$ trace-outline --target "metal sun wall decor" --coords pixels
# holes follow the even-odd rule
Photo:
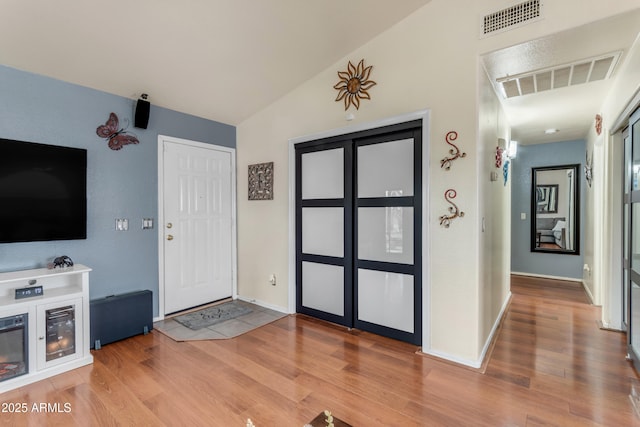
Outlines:
[[[254,164],[248,166],[248,200],[273,200],[273,185],[274,175],[273,177],[274,165],[273,161],[266,163]]]
[[[456,204],[450,200],[457,197],[457,192],[453,189],[447,189],[444,194],[445,199],[451,206],[448,207],[449,215],[444,215],[440,216],[440,225],[446,227],[444,228],[449,228],[452,221],[456,218],[460,218],[464,217],[464,212],[460,211]]]
[[[359,109],[361,99],[371,99],[368,90],[378,83],[369,79],[373,66],[364,67],[364,58],[355,67],[350,60],[346,71],[338,71],[337,73],[340,80],[334,87],[338,92],[335,102],[344,101],[345,111],[352,105],[357,109]]]
[[[105,124],[97,127],[96,134],[102,138],[108,140],[108,147],[113,150],[120,150],[123,146],[131,144],[138,144],[139,140],[132,134],[125,131],[128,126],[128,121],[125,121],[126,125],[119,129],[119,119],[115,113],[111,112],[108,119]]]
[[[445,168],[444,169],[449,171],[453,161],[459,158],[462,158],[466,156],[466,152],[461,152],[459,148],[451,142],[456,140],[459,134],[455,131],[451,131],[446,134],[445,139],[446,143],[453,147],[449,151],[450,157],[446,157],[441,160],[441,168]]]

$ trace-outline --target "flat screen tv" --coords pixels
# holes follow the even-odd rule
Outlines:
[[[0,138],[0,243],[61,240],[86,239],[86,208],[87,204],[86,187],[87,151],[82,149],[11,140]]]

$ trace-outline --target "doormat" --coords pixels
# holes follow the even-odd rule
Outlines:
[[[192,330],[197,330],[211,326],[252,312],[251,308],[236,301],[229,302],[207,308],[183,315],[172,318],[177,322]]]

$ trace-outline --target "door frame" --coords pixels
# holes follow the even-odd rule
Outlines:
[[[431,348],[430,333],[430,279],[429,274],[423,274],[430,271],[430,253],[428,220],[429,214],[428,206],[429,196],[429,184],[430,110],[427,109],[370,122],[343,127],[322,132],[293,138],[288,140],[289,148],[289,166],[288,170],[289,192],[288,245],[289,249],[288,258],[288,313],[296,313],[296,200],[295,185],[296,181],[295,156],[295,144],[320,139],[338,136],[422,119],[422,219],[422,229],[421,233],[422,249],[422,346],[423,352]]]
[[[232,226],[231,239],[232,272],[231,276],[232,280],[232,299],[238,299],[237,286],[237,199],[236,192],[237,188],[236,173],[236,149],[228,147],[185,139],[163,135],[158,135],[158,143],[157,147],[158,157],[158,217],[157,224],[158,252],[158,318],[154,320],[164,320],[165,312],[164,239],[164,151],[164,143],[166,142],[228,153],[230,154],[231,162],[230,172],[231,176],[231,222]]]

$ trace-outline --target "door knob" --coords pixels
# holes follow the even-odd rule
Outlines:
[[[171,227],[172,229],[172,223],[167,223],[166,227],[170,229]]]
[[[171,241],[172,239],[173,241],[173,235],[168,235],[167,238],[167,240]]]

